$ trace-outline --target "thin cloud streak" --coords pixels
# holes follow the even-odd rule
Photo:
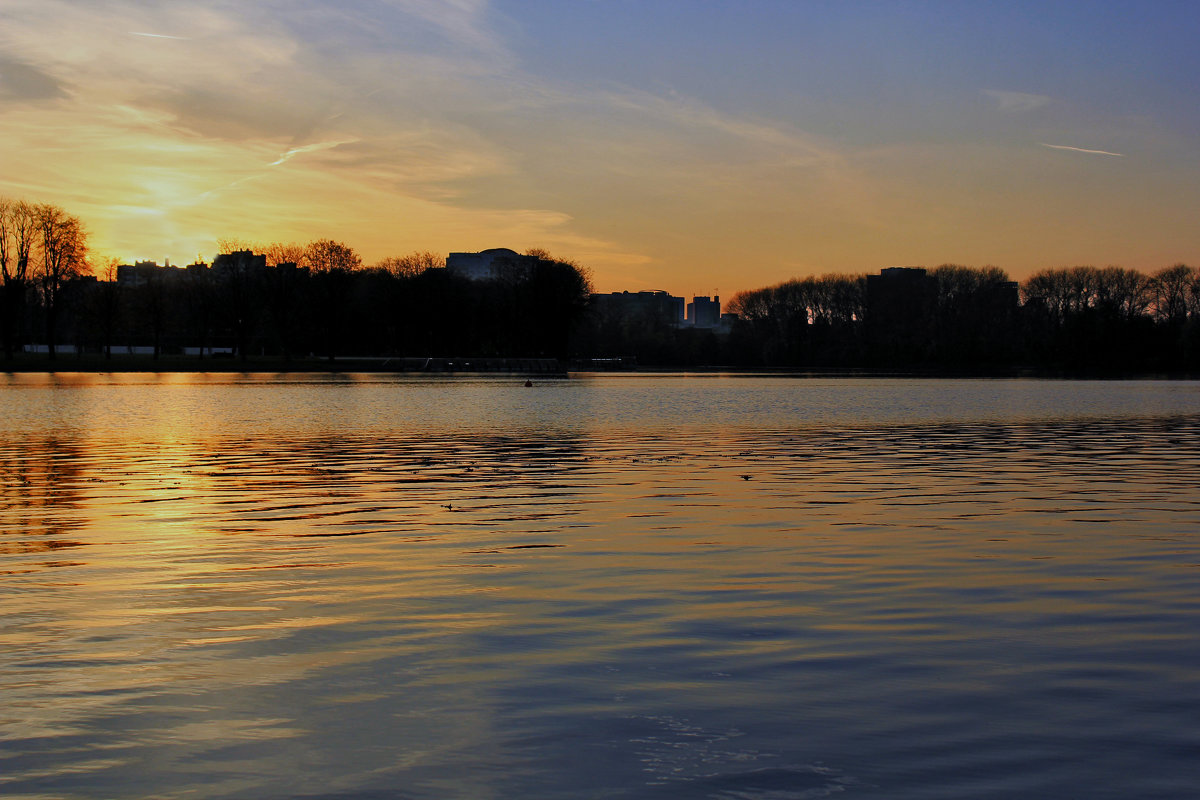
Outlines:
[[[351,144],[357,142],[357,139],[346,139],[333,141],[316,143],[299,147],[294,147],[285,152],[280,158],[271,163],[267,166],[275,166],[282,165],[296,156],[302,154],[335,148],[345,144]]]
[[[1019,113],[1031,111],[1049,105],[1053,99],[1048,96],[1037,94],[1012,91],[994,90],[983,90],[984,94],[995,100],[1000,111]]]
[[[130,35],[142,37],[175,40],[185,41],[190,39],[190,37],[185,37],[152,33],[146,32],[129,31]]]
[[[1039,145],[1049,148],[1091,154],[1118,157],[1124,157],[1124,154],[1096,149],[1089,149],[1070,146],[1046,143],[1043,142]]]

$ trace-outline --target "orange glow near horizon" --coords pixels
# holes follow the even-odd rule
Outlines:
[[[213,258],[219,238],[265,243],[334,238],[355,247],[367,264],[406,253],[543,248],[590,268],[598,291],[664,289],[679,295],[733,294],[810,274],[874,272],[888,265],[996,265],[1018,280],[1043,267],[1114,264],[1152,272],[1179,262],[1200,263],[1193,213],[1200,198],[1192,132],[1168,86],[1148,71],[1118,81],[1099,75],[1089,98],[1065,96],[1052,71],[1031,81],[1016,42],[1013,55],[993,64],[944,44],[946,64],[931,75],[920,60],[897,52],[884,66],[891,94],[876,97],[873,36],[883,37],[884,23],[864,18],[836,22],[858,32],[844,53],[796,54],[788,38],[845,11],[767,7],[745,21],[762,66],[726,54],[717,12],[696,11],[695,24],[711,32],[712,63],[692,61],[696,43],[663,38],[653,44],[691,72],[639,60],[646,73],[638,81],[588,54],[616,47],[583,16],[635,12],[587,9],[542,17],[486,0],[440,6],[401,0],[386,15],[307,0],[279,15],[265,6],[234,9],[204,4],[136,11],[104,0],[85,8],[60,0],[13,0],[0,42],[0,149],[6,156],[0,195],[58,204],[85,221],[97,256],[180,264]],[[963,9],[963,25],[1012,25]],[[1155,22],[1174,28],[1168,12]]]

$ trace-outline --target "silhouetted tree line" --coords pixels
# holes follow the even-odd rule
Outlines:
[[[729,309],[739,315],[723,350],[728,363],[769,367],[821,368],[1012,369],[1120,371],[1195,371],[1200,368],[1200,271],[1182,264],[1148,275],[1132,269],[1083,267],[1041,270],[1018,286],[1001,269],[945,265],[932,269],[884,269],[880,275],[829,275],[795,280],[735,296]]]
[[[326,238],[305,244],[279,243],[256,247],[236,240],[223,240],[211,266],[201,263],[185,267],[89,263],[82,228],[75,219],[50,208],[6,201],[3,207],[3,328],[7,357],[27,342],[69,343],[81,352],[111,353],[132,347],[148,350],[154,358],[199,349],[200,354],[240,357],[272,355],[288,360],[303,356],[390,356],[567,358],[572,332],[586,312],[591,286],[587,272],[575,264],[535,249],[523,268],[504,270],[493,280],[475,281],[449,273],[441,256],[418,252],[366,266],[350,246]],[[73,250],[59,242],[75,232],[79,246]]]
[[[67,298],[67,288],[73,280],[89,271],[87,233],[79,219],[52,204],[37,204],[0,198],[0,335],[6,359],[11,359],[22,333],[21,324],[31,300],[37,300],[40,322],[50,343],[50,353],[53,357],[60,321]]]
[[[131,289],[118,287],[117,325],[106,326],[100,317],[110,309],[99,294],[80,310],[81,333],[86,337],[110,326],[133,342],[155,341],[157,352],[186,345],[221,347],[241,355],[275,355],[287,360],[301,356],[322,356],[543,357],[566,358],[570,328],[584,311],[591,287],[585,274],[570,262],[541,259],[534,268],[490,281],[475,281],[447,272],[442,258],[430,253],[415,253],[364,267],[354,250],[340,243],[320,239],[297,251],[286,245],[267,246],[265,263],[250,250],[226,250],[208,271],[196,270],[170,285],[150,283]],[[162,319],[169,322],[159,334],[156,327]]]
[[[91,262],[84,225],[57,206],[0,199],[0,330],[7,359],[26,342],[58,343],[105,354],[131,346],[148,349],[156,357],[189,349],[239,357],[270,355],[282,358],[356,356],[632,358],[642,365],[684,366],[701,365],[811,369],[862,369],[1200,371],[1200,271],[1181,264],[1147,275],[1133,269],[1081,267],[1042,270],[1019,285],[1000,269],[945,265],[929,270],[894,267],[875,275],[828,274],[738,293],[727,308],[736,316],[723,330],[683,327],[667,313],[632,313],[589,302],[591,279],[579,265],[533,249],[534,263],[503,269],[492,280],[473,280],[450,273],[439,255],[417,252],[365,266],[353,248],[334,240],[256,245],[226,239],[213,263],[171,268]]]

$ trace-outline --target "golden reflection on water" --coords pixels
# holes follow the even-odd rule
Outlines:
[[[139,790],[126,784],[148,759],[204,764],[196,792],[210,796],[304,795],[306,774],[353,789],[394,779],[418,796],[515,796],[489,787],[516,778],[515,753],[544,771],[538,752],[587,730],[637,730],[590,743],[591,751],[637,757],[622,779],[669,785],[791,752],[799,764],[833,760],[840,777],[866,745],[879,763],[904,762],[907,742],[953,754],[970,768],[1009,745],[972,731],[972,710],[1008,698],[1020,712],[988,711],[1025,736],[1039,731],[1024,702],[1054,702],[1067,720],[1097,711],[1062,698],[1092,691],[1110,695],[1111,714],[1146,720],[1146,709],[1122,695],[1131,676],[1193,690],[1186,666],[1198,568],[1200,417],[972,424],[629,430],[590,425],[534,431],[345,430],[331,434],[312,416],[292,433],[195,430],[181,417],[136,431],[0,436],[0,563],[3,567],[0,739],[17,750],[0,788],[83,796],[171,796],[172,770],[163,767]],[[758,724],[787,729],[787,737],[723,745]],[[688,707],[714,721],[696,731],[681,716]],[[1037,761],[1045,781],[1060,780],[1049,762]],[[939,708],[937,714],[913,707],[921,697]]]

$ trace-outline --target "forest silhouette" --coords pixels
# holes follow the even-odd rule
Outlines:
[[[74,361],[107,361],[136,351],[149,361],[230,358],[244,362],[267,360],[284,369],[354,358],[417,359],[552,359],[561,365],[690,367],[711,366],[782,369],[1007,373],[1017,370],[1087,373],[1189,373],[1200,370],[1200,271],[1181,263],[1148,275],[1128,268],[1082,266],[1041,270],[1019,284],[997,267],[886,268],[877,275],[832,274],[796,279],[735,295],[718,328],[691,327],[650,305],[596,303],[588,269],[539,249],[483,281],[452,273],[438,254],[416,252],[366,265],[350,245],[325,238],[305,244],[221,240],[214,262],[178,267],[98,261],[89,251],[83,222],[54,205],[0,199],[0,309],[5,357],[10,370],[69,351]],[[44,344],[44,352],[26,353],[30,344]]]

